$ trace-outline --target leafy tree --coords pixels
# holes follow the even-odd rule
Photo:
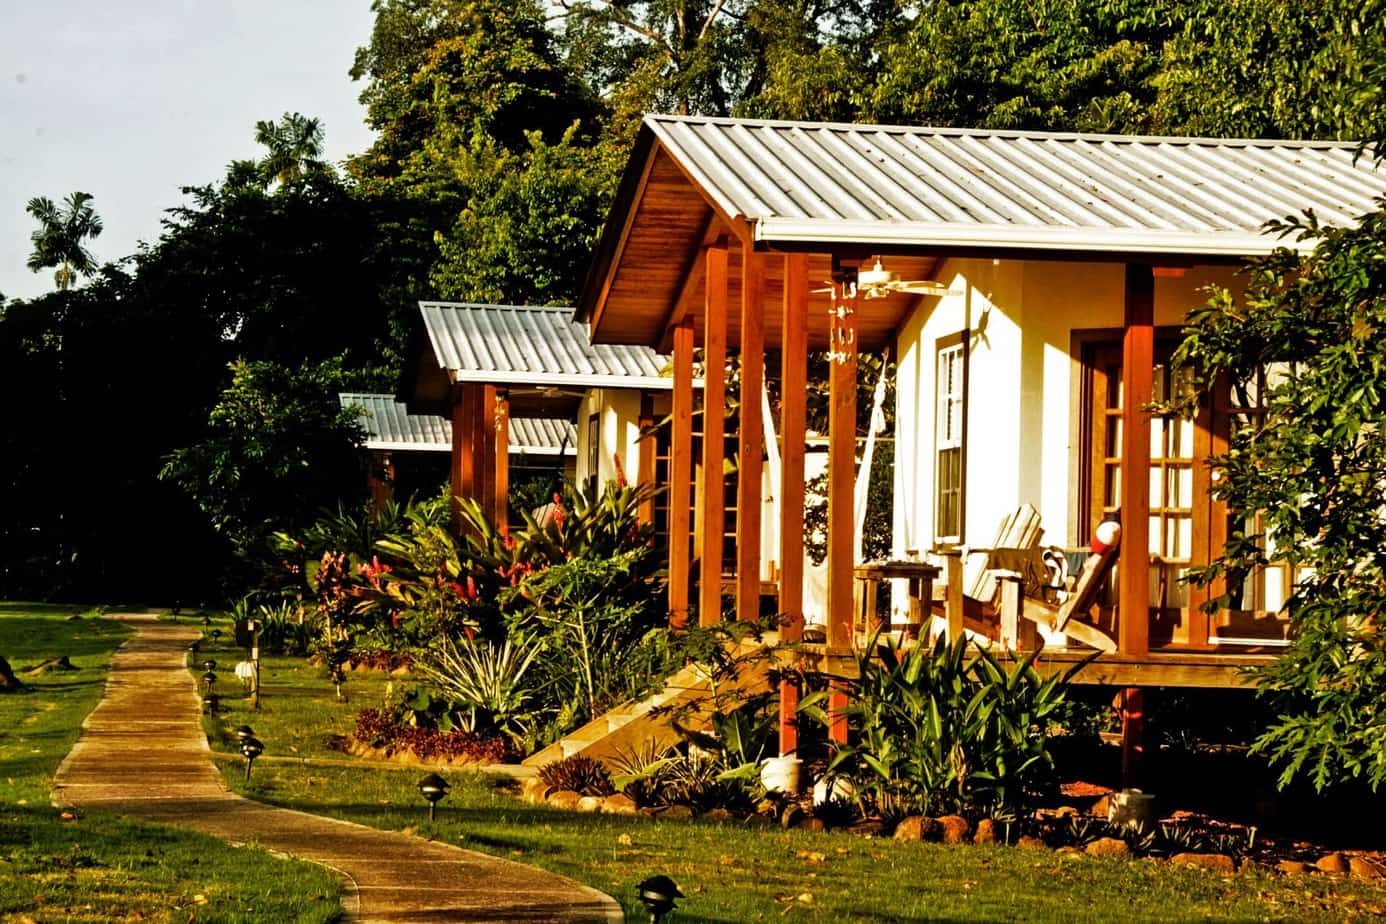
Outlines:
[[[437,236],[441,256],[432,273],[432,281],[442,295],[467,301],[554,304],[573,303],[582,280],[620,168],[619,159],[577,145],[575,124],[557,143],[549,144],[536,132],[530,136],[530,150],[514,154],[489,137],[478,136],[454,164],[463,185],[471,191],[465,207],[450,230]]]
[[[233,362],[231,382],[209,414],[202,438],[171,453],[159,477],[173,482],[195,500],[217,530],[229,538],[238,553],[251,559],[265,550],[268,538],[278,528],[294,530],[310,524],[320,509],[361,491],[362,475],[353,446],[362,438],[356,412],[340,407],[336,394],[360,385],[338,359],[295,368],[264,360]]]
[[[27,262],[28,269],[35,272],[45,268],[56,267],[55,280],[60,292],[69,289],[77,275],[90,275],[98,266],[94,257],[84,245],[85,239],[98,237],[103,229],[103,223],[91,204],[93,196],[81,191],[69,194],[60,208],[48,197],[33,197],[25,209],[41,225],[31,236],[33,250]]]

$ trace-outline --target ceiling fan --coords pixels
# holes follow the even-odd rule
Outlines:
[[[924,280],[901,280],[897,274],[885,269],[880,258],[875,256],[873,266],[869,269],[857,269],[855,281],[848,276],[841,281],[841,295],[848,298],[860,294],[867,298],[884,298],[896,292],[936,296],[957,295],[962,293],[936,281]],[[836,281],[831,287],[814,290],[816,292],[838,294],[839,290]]]

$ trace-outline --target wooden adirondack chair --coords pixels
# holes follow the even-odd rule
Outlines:
[[[1020,632],[1017,622],[1020,618],[1059,632],[1104,652],[1116,651],[1116,642],[1108,633],[1088,618],[1116,561],[1116,545],[1088,556],[1071,589],[1065,595],[1062,550],[1047,550],[1041,543],[1042,530],[1038,510],[1026,503],[1003,521],[991,547],[970,550],[962,566],[964,626],[1015,641]],[[1005,593],[1002,581],[1018,584],[1019,593]]]

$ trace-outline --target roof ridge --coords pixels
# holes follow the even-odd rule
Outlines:
[[[471,309],[495,309],[515,311],[554,312],[566,312],[571,314],[575,309],[571,306],[494,304],[488,303],[446,301],[440,300],[421,300],[417,303],[422,307],[458,308]]]
[[[1086,141],[1137,144],[1174,144],[1201,146],[1356,148],[1361,142],[1306,139],[1246,138],[1220,138],[1205,136],[1141,135],[1017,129],[992,129],[940,126],[760,119],[719,116],[706,116],[646,113],[643,121],[651,125],[663,122],[818,130],[950,135],[977,137],[1022,138],[1062,141]]]

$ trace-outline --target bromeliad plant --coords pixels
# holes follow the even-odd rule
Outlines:
[[[858,794],[886,816],[950,812],[997,817],[1011,817],[1044,788],[1053,763],[1047,747],[1047,724],[1063,704],[1070,673],[1042,678],[1032,665],[1037,651],[1008,666],[985,649],[962,640],[952,644],[941,638],[935,645],[905,648],[887,635],[868,647],[858,658],[859,678],[847,683],[850,703],[846,710],[856,732],[856,742],[837,749],[827,773],[851,778]],[[826,726],[830,719],[823,705],[827,692],[806,696],[800,707],[802,713]]]

